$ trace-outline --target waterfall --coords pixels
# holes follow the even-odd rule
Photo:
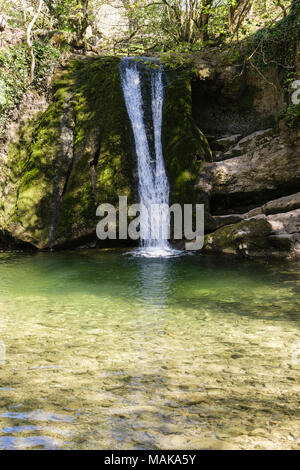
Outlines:
[[[165,169],[161,139],[163,99],[163,71],[162,66],[158,61],[147,58],[126,58],[121,61],[120,68],[120,75],[126,107],[132,127],[135,143],[139,181],[138,186],[139,198],[142,205],[140,215],[140,245],[139,254],[147,256],[168,256],[174,252],[168,243],[169,217],[166,209],[169,203],[169,185]],[[143,96],[143,88],[146,88],[151,96]],[[146,121],[145,114],[146,108],[149,112]]]

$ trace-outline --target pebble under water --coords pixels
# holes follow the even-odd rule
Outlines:
[[[299,332],[300,262],[250,261],[230,257],[194,255],[170,258],[145,258],[126,255],[123,250],[75,251],[44,253],[0,253],[0,449],[300,449],[299,385],[300,381],[300,336]]]

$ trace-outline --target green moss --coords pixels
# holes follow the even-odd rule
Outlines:
[[[267,236],[271,234],[272,228],[268,221],[263,218],[253,218],[251,219],[244,220],[238,223],[222,227],[213,233],[206,235],[205,239],[204,248],[205,251],[209,251],[226,253],[239,254],[243,256],[265,254],[266,250],[270,248]]]
[[[167,69],[167,83],[165,94],[165,104],[163,112],[163,128],[162,139],[166,168],[170,182],[171,190],[171,202],[188,203],[196,200],[199,191],[196,187],[196,183],[200,174],[203,161],[211,160],[211,152],[205,136],[199,129],[195,123],[192,114],[191,81],[191,71],[188,70],[179,72]]]
[[[265,75],[269,72],[271,68],[275,69],[278,76],[287,93],[289,93],[291,83],[295,78],[296,70],[295,66],[300,36],[300,3],[298,2],[293,7],[290,13],[285,17],[268,28],[264,28],[260,30],[245,41],[245,50],[244,52],[247,57],[247,63],[251,66],[253,71]]]
[[[134,163],[131,150],[130,129],[119,78],[119,59],[113,58],[73,61],[67,68],[56,76],[54,82],[54,96],[48,108],[38,120],[29,122],[22,130],[19,141],[12,146],[10,152],[10,179],[16,183],[17,190],[10,195],[10,224],[12,229],[19,231],[36,246],[42,247],[51,245],[51,239],[74,238],[79,233],[86,230],[94,230],[97,220],[95,215],[97,206],[104,202],[117,203],[119,194],[131,197],[133,190],[133,171]]]
[[[107,202],[117,204],[119,195],[127,195],[131,197],[133,189],[133,171],[134,163],[131,150],[130,133],[130,127],[123,98],[119,76],[119,59],[113,58],[102,58],[75,62],[73,66],[75,77],[75,89],[73,94],[75,127],[74,132],[74,159],[73,166],[62,204],[62,213],[61,220],[58,226],[58,235],[72,229],[72,225],[83,228],[95,225],[96,221],[95,217],[96,207],[101,203]],[[91,183],[91,166],[95,169],[93,185]]]
[[[286,125],[289,129],[300,132],[300,104],[290,104],[292,105],[288,106],[279,113],[276,117],[277,124],[278,122],[282,120]]]

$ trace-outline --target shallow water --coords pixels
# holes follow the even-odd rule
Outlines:
[[[60,449],[182,449],[263,448],[300,449],[299,389],[300,367],[299,301],[300,297],[300,263],[248,261],[231,258],[194,255],[163,259],[132,257],[119,250],[98,251],[97,250],[49,253],[0,253],[0,449],[33,448]]]

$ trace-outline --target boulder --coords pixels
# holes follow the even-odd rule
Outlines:
[[[223,253],[238,254],[245,256],[261,256],[265,254],[268,247],[267,237],[272,233],[272,225],[267,221],[266,217],[262,215],[230,225],[221,228],[210,234],[206,235],[203,250],[206,251]]]
[[[276,214],[285,212],[289,212],[295,209],[299,209],[300,207],[300,192],[294,194],[271,201],[268,202],[262,206],[262,212],[266,214],[267,215],[272,214]]]
[[[300,192],[284,197],[274,200],[270,201],[263,205],[259,207],[253,209],[243,214],[233,214],[214,216],[212,218],[215,224],[215,228],[219,228],[225,225],[233,224],[245,219],[248,219],[257,215],[263,214],[267,215],[274,214],[280,215],[280,213],[290,212],[295,209],[300,209]]]
[[[287,256],[300,256],[300,208],[293,211],[268,216],[261,214],[230,225],[224,226],[209,234],[205,238],[204,251],[238,254],[245,256],[264,256],[268,255]]]
[[[273,128],[269,128],[269,129],[257,131],[249,135],[238,141],[237,145],[233,146],[226,152],[222,156],[222,160],[224,160],[245,154],[245,153],[255,149],[257,150],[261,145],[268,143],[271,139],[274,132]]]
[[[286,132],[272,137],[266,136],[267,140],[262,141],[260,134],[258,147],[253,144],[256,140],[253,136],[248,140],[248,144],[244,143],[246,151],[243,155],[220,162],[205,163],[198,184],[209,196],[212,213],[223,215],[235,213],[244,213],[271,200],[286,196],[299,188],[300,184],[300,171],[299,142]]]

